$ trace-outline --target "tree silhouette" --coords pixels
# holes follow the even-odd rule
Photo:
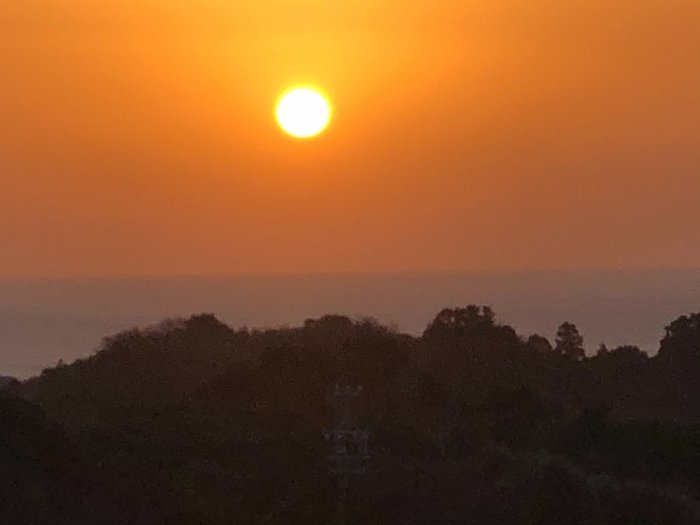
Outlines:
[[[564,322],[558,329],[556,337],[556,350],[563,355],[576,360],[581,360],[586,356],[583,348],[584,339],[580,334],[575,324],[568,322]]]
[[[696,365],[700,364],[700,313],[694,313],[682,316],[675,320],[665,328],[665,336],[661,342],[659,352],[659,356],[662,361],[672,363],[681,366]]]
[[[540,354],[548,354],[552,352],[553,348],[551,344],[547,338],[536,334],[532,334],[528,339],[526,344],[530,348]]]
[[[444,309],[439,313],[427,328],[424,333],[424,338],[429,339],[437,339],[447,337],[461,337],[470,335],[479,332],[487,331],[491,329],[495,326],[495,315],[492,309],[487,306],[469,305],[463,308]]]
[[[418,338],[373,322],[332,315],[306,321],[301,327],[235,331],[209,314],[127,331],[108,339],[94,356],[45,371],[41,376],[0,392],[0,506],[5,522],[62,525],[180,523],[329,523],[336,507],[322,430],[333,422],[333,388],[341,376],[364,387],[356,407],[363,426],[372,430],[370,469],[360,483],[350,484],[348,503],[350,523],[479,523],[616,525],[626,523],[690,525],[700,523],[700,402],[695,392],[700,370],[700,313],[682,317],[669,324],[659,357],[650,357],[633,345],[601,350],[593,357],[584,360],[583,339],[575,325],[567,321],[558,329],[555,350],[545,337],[534,334],[524,341],[510,325],[498,323],[491,308],[472,305],[442,310]]]

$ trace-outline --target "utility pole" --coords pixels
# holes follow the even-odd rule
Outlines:
[[[337,479],[338,492],[337,523],[342,525],[348,522],[348,491],[351,477],[364,475],[366,471],[365,465],[369,456],[368,451],[369,431],[359,428],[357,420],[357,412],[354,402],[362,391],[362,386],[353,387],[344,380],[334,386],[335,422],[334,428],[324,433],[326,440],[331,442],[332,450],[330,457],[330,472]]]

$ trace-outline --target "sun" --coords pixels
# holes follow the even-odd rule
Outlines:
[[[307,87],[296,87],[285,92],[278,101],[275,112],[277,121],[282,130],[291,136],[300,139],[307,139],[317,136],[325,130],[330,122],[332,114],[331,106],[326,97],[316,89]]]

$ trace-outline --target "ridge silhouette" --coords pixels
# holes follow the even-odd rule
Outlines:
[[[371,319],[353,319],[335,314],[308,320],[300,327],[257,330],[231,328],[210,314],[168,320],[145,329],[132,329],[105,339],[102,348],[91,357],[58,365],[23,383],[10,382],[0,397],[2,469],[0,508],[11,523],[326,523],[334,518],[336,489],[327,467],[328,447],[321,430],[333,424],[332,388],[341,377],[364,387],[356,402],[359,425],[370,430],[372,454],[363,479],[348,495],[348,517],[355,523],[569,523],[594,524],[641,523],[700,523],[700,391],[700,313],[681,317],[669,323],[657,356],[649,357],[634,346],[601,347],[595,355],[584,356],[582,336],[573,322],[562,322],[554,345],[538,334],[524,336],[498,320],[490,307],[472,305],[441,310],[420,337],[402,334]]]

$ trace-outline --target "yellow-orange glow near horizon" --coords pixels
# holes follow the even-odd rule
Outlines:
[[[276,112],[276,118],[279,125],[288,135],[301,139],[307,139],[318,135],[326,129],[331,119],[331,106],[325,97],[317,90],[310,88],[295,88],[284,93],[277,103]]]

